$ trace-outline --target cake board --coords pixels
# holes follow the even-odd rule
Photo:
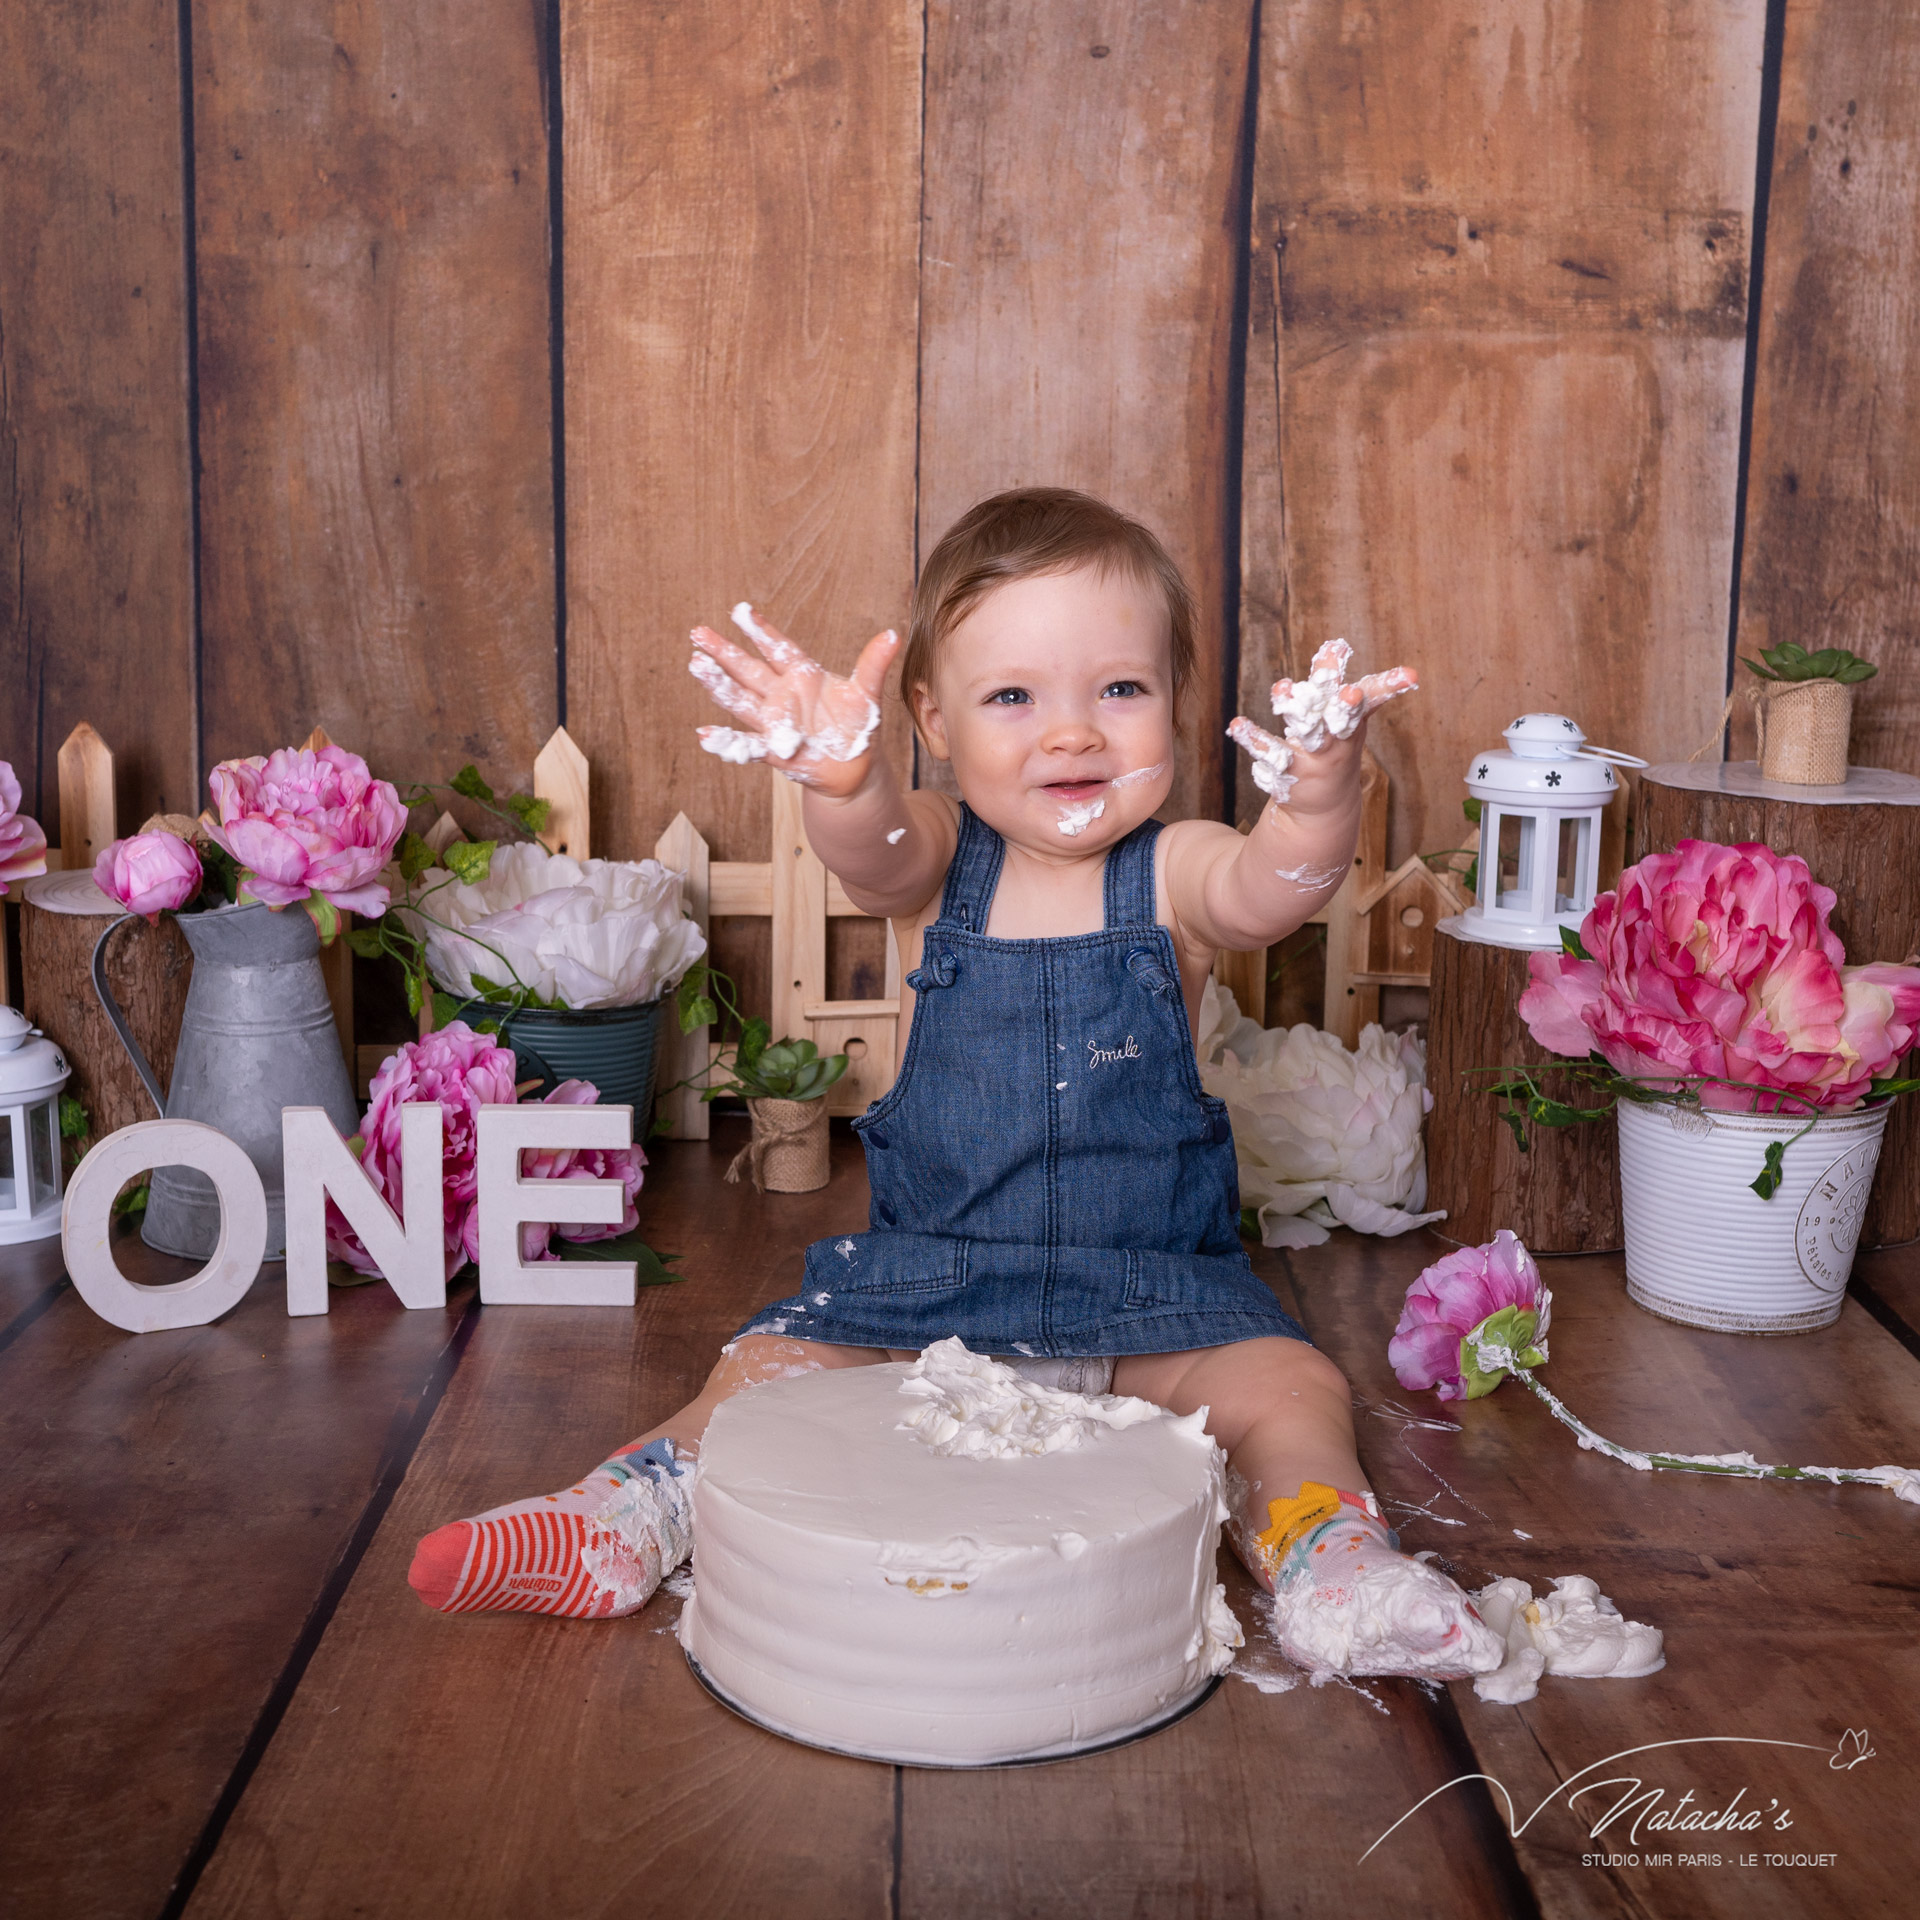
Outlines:
[[[834,1755],[885,1765],[907,1766],[930,1771],[988,1771],[1037,1766],[1084,1758],[1134,1744],[1170,1727],[1197,1711],[1220,1686],[1225,1675],[1212,1675],[1198,1692],[1169,1712],[1140,1727],[1078,1747],[995,1761],[947,1763],[902,1759],[880,1753],[862,1752],[803,1738],[760,1717],[730,1697],[706,1673],[694,1656],[683,1649],[683,1656],[696,1681],[720,1705],[755,1727],[788,1741]]]

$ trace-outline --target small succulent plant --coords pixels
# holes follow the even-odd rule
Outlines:
[[[702,1094],[703,1101],[729,1095],[749,1100],[765,1098],[804,1101],[821,1098],[848,1068],[846,1053],[823,1057],[811,1039],[785,1039],[769,1044],[769,1023],[757,1019],[747,1021],[732,1057],[717,1063],[724,1078],[708,1086]]]
[[[1775,682],[1835,681],[1845,685],[1855,685],[1877,674],[1876,666],[1845,649],[1829,648],[1810,653],[1796,644],[1788,642],[1762,650],[1759,661],[1742,656],[1745,664],[1761,678]]]

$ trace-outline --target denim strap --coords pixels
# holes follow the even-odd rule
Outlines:
[[[938,923],[975,932],[984,932],[1004,857],[1004,840],[984,823],[962,802],[957,845],[946,880]]]
[[[1162,824],[1149,818],[1109,851],[1104,872],[1104,902],[1105,926],[1109,929],[1126,926],[1150,926],[1157,925],[1154,862],[1154,849]]]

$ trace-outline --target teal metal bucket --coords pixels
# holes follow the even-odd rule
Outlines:
[[[502,1040],[519,1054],[534,1055],[558,1080],[577,1079],[589,1082],[599,1090],[600,1104],[632,1106],[636,1139],[644,1139],[650,1120],[658,1052],[658,1036],[665,999],[632,1006],[581,1011],[526,1008],[501,1016]],[[524,1068],[536,1063],[523,1062],[522,1080],[531,1076]]]

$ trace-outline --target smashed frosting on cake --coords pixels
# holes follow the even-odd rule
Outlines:
[[[1148,1420],[1167,1419],[1204,1435],[1204,1414],[1188,1415],[1185,1422],[1143,1399],[1108,1394],[1086,1395],[1042,1386],[989,1356],[973,1353],[956,1337],[931,1344],[907,1370],[899,1391],[918,1403],[899,1424],[938,1455],[1004,1460],[1077,1448],[1102,1428],[1124,1429]]]

